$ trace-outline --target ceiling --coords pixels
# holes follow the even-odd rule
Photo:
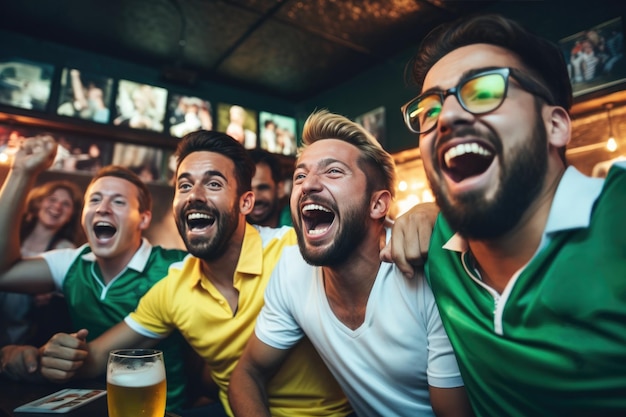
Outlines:
[[[1,24],[3,28],[33,37],[160,69],[165,79],[175,83],[192,84],[200,80],[208,80],[292,100],[307,99],[322,91],[333,87],[417,44],[424,34],[441,22],[482,9],[493,2],[428,0],[53,0],[3,1]]]

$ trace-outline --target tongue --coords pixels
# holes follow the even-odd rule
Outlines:
[[[452,158],[447,165],[446,170],[449,175],[455,182],[459,182],[470,177],[479,175],[486,171],[493,159],[493,157],[471,153],[467,153],[462,155]]]

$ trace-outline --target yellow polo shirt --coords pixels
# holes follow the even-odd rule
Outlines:
[[[254,330],[256,319],[264,303],[264,291],[284,247],[297,244],[295,232],[291,228],[285,227],[279,229],[259,228],[247,224],[241,253],[234,276],[234,286],[239,292],[238,311],[234,314],[225,298],[201,271],[199,259],[190,255],[181,262],[172,265],[167,276],[152,287],[141,300],[136,310],[126,318],[126,322],[136,331],[147,336],[163,338],[177,328],[188,342],[206,361],[211,369],[213,378],[220,388],[220,397],[228,413],[232,415],[227,398],[227,393],[230,376]],[[267,388],[267,392],[272,416],[286,417],[301,416],[347,416],[351,410],[340,388],[308,340],[304,339],[295,349],[279,371],[272,379]]]

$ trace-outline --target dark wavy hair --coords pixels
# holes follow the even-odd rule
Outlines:
[[[232,160],[234,164],[238,194],[241,195],[245,192],[251,191],[251,181],[255,172],[256,166],[248,152],[241,143],[225,133],[214,131],[201,130],[187,134],[183,137],[179,143],[175,155],[177,160],[176,171],[177,172],[182,161],[191,153],[204,151],[218,153]]]
[[[39,219],[38,215],[43,200],[51,195],[56,191],[60,189],[65,190],[69,193],[72,203],[73,212],[68,222],[57,231],[49,243],[46,250],[53,249],[59,241],[64,239],[70,241],[76,245],[82,244],[85,240],[80,224],[80,220],[83,201],[83,192],[78,186],[70,182],[61,180],[62,181],[50,181],[32,189],[29,193],[27,197],[25,209],[22,215],[20,230],[20,237],[22,241],[33,232],[35,226]]]
[[[464,46],[482,43],[494,45],[504,48],[516,54],[520,59],[526,70],[550,92],[552,102],[547,104],[559,106],[569,112],[572,105],[572,89],[565,59],[559,47],[554,43],[532,33],[516,22],[497,14],[484,14],[462,18],[439,26],[430,32],[423,40],[417,53],[407,66],[405,74],[407,81],[412,81],[421,91],[425,77],[432,66],[444,56],[454,50]],[[565,163],[565,146],[559,150],[561,158]]]

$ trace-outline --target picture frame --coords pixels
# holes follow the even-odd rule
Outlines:
[[[381,106],[358,116],[353,120],[359,124],[375,137],[380,144],[385,148],[386,142],[385,108]]]
[[[124,166],[128,168],[140,177],[142,181],[146,183],[165,182],[168,180],[163,170],[164,150],[160,148],[149,146],[128,143],[116,142],[113,149],[112,164]]]
[[[259,114],[260,147],[270,152],[290,156],[295,156],[297,149],[297,123],[295,118],[270,112],[261,111]]]
[[[577,97],[608,88],[626,82],[626,60],[624,56],[625,50],[623,45],[624,31],[622,17],[617,17],[574,34],[560,40],[559,44],[567,64],[574,97]]]
[[[214,124],[212,106],[210,101],[198,97],[181,94],[170,94],[168,101],[168,123],[170,135],[179,138],[191,132],[199,130],[212,130]]]
[[[113,78],[97,75],[79,70],[80,69],[65,67],[61,74],[58,104],[55,112],[59,115],[89,120],[98,123],[106,124],[110,122],[110,110],[112,102],[113,88]]]
[[[21,141],[26,138],[41,135],[51,135],[58,145],[55,158],[49,170],[92,175],[102,167],[111,163],[112,142],[69,132],[49,131],[43,128],[26,126],[18,126],[11,124],[0,124],[0,163],[9,164],[12,157],[19,148]]]
[[[0,59],[0,104],[3,104],[19,108],[31,110],[44,111],[48,109],[55,69],[53,65],[14,57],[4,57]]]
[[[140,83],[127,80],[119,80],[115,104],[115,118],[112,123],[117,126],[125,126],[134,129],[139,129],[160,132],[164,132],[164,123],[167,99],[167,89],[147,84]]]
[[[257,134],[258,130],[257,119],[257,111],[234,104],[222,103],[218,103],[217,112],[217,130],[226,133],[243,144],[246,149],[253,149],[257,147]]]

